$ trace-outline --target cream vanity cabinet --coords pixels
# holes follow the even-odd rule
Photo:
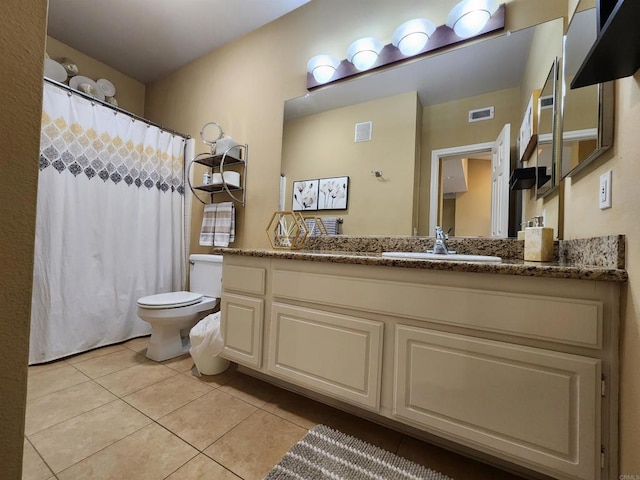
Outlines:
[[[227,294],[226,271],[255,262],[267,271],[263,330],[248,320],[252,315],[232,309],[223,315],[226,332],[246,333],[246,339],[226,338],[225,356],[273,377],[350,404],[472,450],[560,479],[605,479],[617,477],[617,339],[619,308],[619,285],[611,282],[545,278],[291,260],[255,258],[225,255],[223,282],[223,308],[239,305],[237,287]],[[262,337],[262,363],[255,360],[260,348],[253,346],[254,355],[241,360],[236,355],[239,345],[248,350],[260,333]],[[237,315],[240,328],[231,327]]]
[[[260,368],[262,364],[263,331],[268,260],[239,257],[235,258],[234,264],[229,264],[225,255],[223,269],[221,308],[221,330],[225,343],[223,349],[222,356],[237,363],[254,368]]]

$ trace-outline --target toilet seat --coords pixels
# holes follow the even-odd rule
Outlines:
[[[192,292],[182,291],[177,292],[171,292],[146,296],[138,299],[138,306],[147,309],[157,309],[178,308],[193,305],[200,302],[204,296],[204,295]]]

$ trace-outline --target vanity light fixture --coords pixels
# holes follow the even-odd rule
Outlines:
[[[446,25],[455,31],[457,36],[463,38],[467,38],[478,34],[485,26],[492,15],[499,8],[498,0],[464,0],[455,6],[450,12],[447,18]]]
[[[412,56],[423,50],[427,42],[436,30],[436,26],[431,21],[421,18],[410,20],[400,25],[395,31],[392,38],[392,44],[405,56]]]
[[[328,82],[332,78],[341,62],[335,57],[330,55],[322,54],[313,57],[308,61],[307,68],[308,72],[312,74],[316,81],[321,84]]]
[[[372,37],[366,37],[355,41],[349,47],[347,51],[347,60],[353,64],[360,71],[369,69],[374,65],[378,58],[378,56],[384,46],[382,42]]]
[[[316,88],[379,68],[410,60],[413,58],[467,41],[478,35],[483,35],[505,29],[505,21],[506,3],[499,4],[497,0],[464,0],[456,5],[449,13],[446,24],[436,26],[428,19],[418,18],[407,21],[395,29],[391,43],[385,45],[380,41],[371,37],[360,38],[349,46],[346,59],[339,60],[329,55],[316,55],[307,62],[307,90],[312,90]]]

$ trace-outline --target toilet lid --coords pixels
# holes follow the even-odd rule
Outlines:
[[[153,295],[143,297],[138,300],[138,305],[145,308],[174,308],[192,305],[198,303],[203,298],[202,294],[184,291],[172,292]]]

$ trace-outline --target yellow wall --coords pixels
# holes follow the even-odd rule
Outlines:
[[[621,233],[626,235],[627,268],[629,276],[627,292],[622,301],[623,315],[621,326],[621,390],[620,414],[621,474],[640,474],[640,384],[638,370],[640,363],[640,191],[638,184],[640,177],[640,163],[638,159],[640,140],[638,133],[640,126],[640,71],[634,76],[616,81],[616,116],[613,148],[580,173],[566,181],[565,196],[565,238],[580,238],[608,234]],[[599,175],[612,169],[612,209],[600,210],[598,204]]]
[[[284,127],[282,157],[282,172],[287,175],[287,186],[286,209],[292,209],[292,181],[339,176],[350,176],[348,211],[321,211],[309,213],[344,217],[341,233],[367,235],[412,235],[413,181],[415,174],[415,146],[417,126],[417,93],[412,92],[298,118],[285,123]],[[355,123],[372,121],[372,141],[354,143]],[[377,178],[371,174],[371,170],[383,170],[383,178]]]
[[[79,75],[85,76],[95,81],[101,78],[109,79],[116,89],[116,93],[115,97],[120,107],[137,115],[144,116],[145,88],[144,84],[75,49],[59,41],[52,37],[47,36],[46,51],[52,59],[57,59],[65,57],[73,60],[78,67],[79,71]]]
[[[43,60],[47,5],[46,1],[3,0],[0,16],[0,87],[0,187],[0,216],[2,223],[0,230],[0,263],[2,270],[0,278],[0,475],[5,480],[19,480],[21,476],[29,335],[37,179],[42,93]]]
[[[468,161],[468,191],[456,197],[455,216],[455,236],[480,236],[489,237],[491,233],[491,160],[474,159],[470,158]]]

